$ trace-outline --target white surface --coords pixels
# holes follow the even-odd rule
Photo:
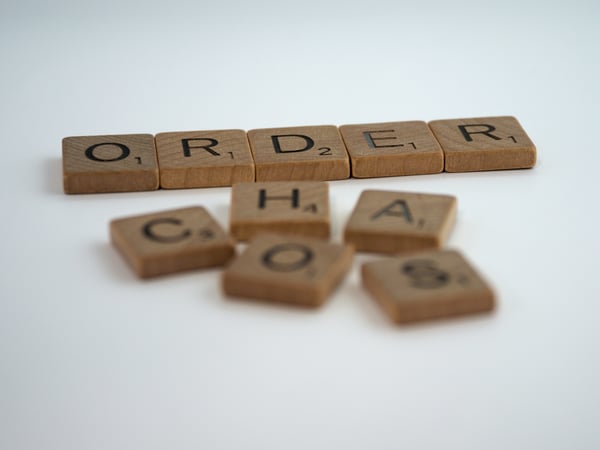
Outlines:
[[[67,3],[3,2],[0,8],[0,120],[3,176],[0,267],[0,449],[379,449],[599,449],[599,365],[598,208],[597,198],[600,10],[597,2],[496,2],[488,7],[478,2],[333,2],[324,0],[251,4],[230,2],[176,4],[171,2]],[[307,311],[226,299],[220,294],[217,269],[140,283],[108,243],[107,221],[120,216],[197,204],[205,205],[225,225],[228,219],[229,188],[78,196],[62,195],[60,140],[68,135],[354,123],[486,116],[515,114],[538,147],[539,163],[533,170],[341,181],[330,183],[335,241],[361,190],[371,188],[447,193],[459,197],[459,217],[449,245],[462,250],[496,287],[499,308],[494,315],[400,328],[392,325],[359,285],[359,256],[352,274],[321,310]]]

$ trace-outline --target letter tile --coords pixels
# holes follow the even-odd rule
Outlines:
[[[354,252],[352,246],[330,243],[316,239],[300,236],[282,235],[266,233],[254,238],[243,253],[226,268],[222,276],[223,291],[230,296],[265,300],[310,306],[320,306],[341,281],[351,267]]]
[[[139,277],[146,278],[183,271],[224,265],[235,253],[234,242],[210,214],[202,207],[191,207],[113,220],[110,224],[110,234],[113,245],[117,248]]]
[[[297,234],[322,238],[328,238],[330,234],[329,203],[328,185],[324,182],[296,181],[288,182],[242,183],[233,186],[232,190],[230,220],[230,232],[236,239],[241,241],[248,240],[259,232],[268,231]]]
[[[530,168],[534,166],[536,161],[536,148],[516,118],[509,116],[464,119],[438,120],[429,122],[429,126],[443,149],[445,157],[445,171],[450,172],[462,172]]]
[[[63,170],[63,180],[64,192],[69,194],[123,192],[155,190],[159,188],[159,173],[154,142],[154,137],[150,134],[130,134],[128,135],[109,135],[65,137],[62,142]]]
[[[433,248],[438,248],[445,242],[454,223],[456,212],[456,198],[448,195],[426,194],[386,191],[367,190],[362,193],[346,225],[344,235],[345,242],[353,243],[357,251],[361,251],[381,253],[398,253]]]
[[[444,158],[442,150],[426,123],[422,121],[411,121],[409,122],[395,122],[340,126],[340,132],[346,145],[351,160],[352,176],[358,178],[413,175],[438,173],[444,170]]]
[[[349,157],[337,127],[333,126],[307,126],[301,127],[262,129],[249,130],[248,136],[256,167],[256,181],[277,181],[310,180],[322,181],[344,179],[350,176]]]
[[[230,186],[235,183],[242,182],[255,181],[254,164],[246,134],[243,130],[220,130],[216,131],[196,131],[160,133],[156,135],[156,144],[160,174],[160,183],[162,188],[193,188]]]
[[[436,250],[367,263],[362,266],[362,278],[364,287],[382,307],[392,320],[398,323],[406,323],[445,317],[491,311],[494,306],[494,294],[491,288],[475,270],[458,252],[451,250],[436,251]]]

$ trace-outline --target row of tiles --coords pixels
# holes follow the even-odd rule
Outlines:
[[[455,219],[456,199],[450,196],[386,191],[363,191],[346,225],[343,244],[327,242],[329,235],[329,217],[327,184],[321,182],[243,183],[234,185],[232,190],[230,236],[204,207],[191,207],[113,220],[110,227],[111,241],[141,278],[146,278],[187,270],[226,266],[222,276],[223,291],[230,296],[316,306],[322,304],[344,277],[351,266],[355,251],[409,255],[368,263],[362,267],[363,285],[382,306],[394,321],[402,323],[460,314],[488,311],[493,308],[494,296],[492,289],[475,270],[458,252],[441,250]],[[245,251],[237,257],[234,239],[251,241]]]
[[[530,168],[536,164],[536,148],[520,124],[513,116],[439,120],[430,122],[416,121],[334,126],[329,125],[264,129],[173,132],[169,133],[67,137],[63,139],[63,177],[65,193],[123,192],[148,190],[228,186],[241,182],[257,181],[306,180],[326,181],[342,179],[413,175],[437,173]]]
[[[208,247],[215,249],[226,259],[230,255],[235,241],[247,241],[264,232],[290,233],[326,240],[330,238],[329,188],[326,182],[298,181],[294,182],[267,182],[239,183],[232,186],[228,234],[203,207],[186,208],[116,220],[111,225],[114,241],[129,250],[124,252],[140,277],[145,278],[203,266],[208,258],[191,258],[188,265],[179,253],[192,254],[195,248],[202,252]],[[344,228],[344,241],[359,251],[392,254],[439,248],[444,245],[455,222],[457,203],[456,197],[447,195],[375,190],[364,190]],[[161,256],[170,255],[174,260],[166,266],[156,265]]]

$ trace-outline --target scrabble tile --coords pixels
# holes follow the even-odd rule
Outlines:
[[[62,142],[64,192],[68,194],[119,192],[156,190],[159,186],[159,175],[153,135],[148,134],[81,136],[64,138]]]
[[[230,232],[237,239],[242,241],[247,240],[258,233],[267,231],[291,233],[322,238],[328,238],[330,233],[328,185],[324,182],[299,181],[285,182],[242,183],[233,186],[232,191],[230,215]]]
[[[306,126],[300,127],[261,129],[249,130],[248,136],[256,167],[256,181],[275,181],[314,180],[319,181],[343,179],[350,177],[349,158],[344,144],[336,126]]]
[[[254,164],[246,133],[242,130],[220,130],[216,131],[196,131],[160,133],[156,135],[156,147],[160,172],[160,184],[162,188],[188,188],[230,186],[235,183],[242,182],[254,181]]]
[[[519,123],[514,117],[506,116],[502,117],[491,117],[464,119],[440,120],[429,122],[430,127],[445,153],[445,171],[450,172],[461,172],[510,169],[530,168],[534,166],[536,161],[536,148]]]
[[[444,166],[444,158],[442,150],[426,123],[422,121],[412,121],[408,122],[396,122],[354,125],[344,125],[339,128],[350,157],[353,177],[360,178],[427,174],[443,172]]]
[[[113,220],[110,225],[111,241],[141,278],[147,278],[165,274],[223,265],[235,255],[234,242],[203,207],[191,207]]]
[[[244,252],[231,263],[222,274],[223,291],[229,296],[250,298],[318,307],[325,300],[340,282],[351,267],[353,256],[352,246],[330,243],[316,239],[299,236],[272,234],[261,234],[252,240]]]
[[[454,222],[456,213],[456,200],[453,196],[386,191],[367,190],[362,193],[345,227],[344,236],[345,241],[354,244],[357,251],[363,251],[381,253],[396,253],[440,247],[446,240]]]
[[[494,308],[494,295],[492,289],[458,252],[450,250],[432,251],[367,263],[362,266],[362,284],[380,304],[388,315],[397,323],[406,323],[430,319],[489,311]]]

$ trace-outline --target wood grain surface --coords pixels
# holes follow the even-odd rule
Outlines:
[[[358,251],[382,253],[396,253],[441,247],[446,240],[454,223],[456,212],[456,198],[451,196],[388,191],[367,190],[362,193],[346,225],[344,232],[344,242],[352,243]]]
[[[248,298],[310,306],[320,306],[341,281],[351,267],[354,252],[352,246],[325,242],[321,240],[299,236],[272,234],[261,234],[252,240],[244,252],[235,259],[222,273],[222,284],[225,294],[229,296]]]
[[[507,116],[478,118],[439,120],[429,122],[429,126],[443,149],[445,157],[445,171],[450,172],[461,172],[532,168],[536,162],[536,147],[515,117]]]
[[[177,272],[223,265],[235,255],[234,242],[204,207],[192,207],[165,211],[113,220],[110,224],[110,234],[113,245],[117,248],[139,277],[146,278]]]
[[[254,163],[245,131],[241,130],[217,130],[215,131],[194,131],[159,133],[155,137],[160,173],[160,184],[162,188],[192,188],[230,186],[235,183],[255,180]]]
[[[381,177],[441,173],[444,168],[444,158],[442,150],[426,123],[422,121],[410,121],[408,122],[393,122],[369,124],[344,125],[339,128],[350,157],[352,176],[358,178]]]
[[[258,129],[248,131],[248,137],[256,166],[256,181],[273,181],[314,180],[319,181],[345,179],[350,176],[350,167],[348,154],[337,127],[324,125],[299,127]]]
[[[159,172],[153,134],[129,134],[122,135],[75,136],[64,138],[62,142],[63,184],[64,192],[68,194],[123,192],[155,190],[159,188]]]
[[[490,311],[494,306],[494,293],[487,283],[464,258],[459,252],[451,250],[443,250],[412,254],[407,256],[366,263],[361,268],[363,286],[383,308],[394,322],[403,323]]]
[[[328,239],[330,232],[329,192],[327,182],[293,181],[287,182],[242,183],[234,185],[232,189],[230,211],[230,232],[238,240],[243,241],[249,239],[258,233],[267,231],[289,233]]]

